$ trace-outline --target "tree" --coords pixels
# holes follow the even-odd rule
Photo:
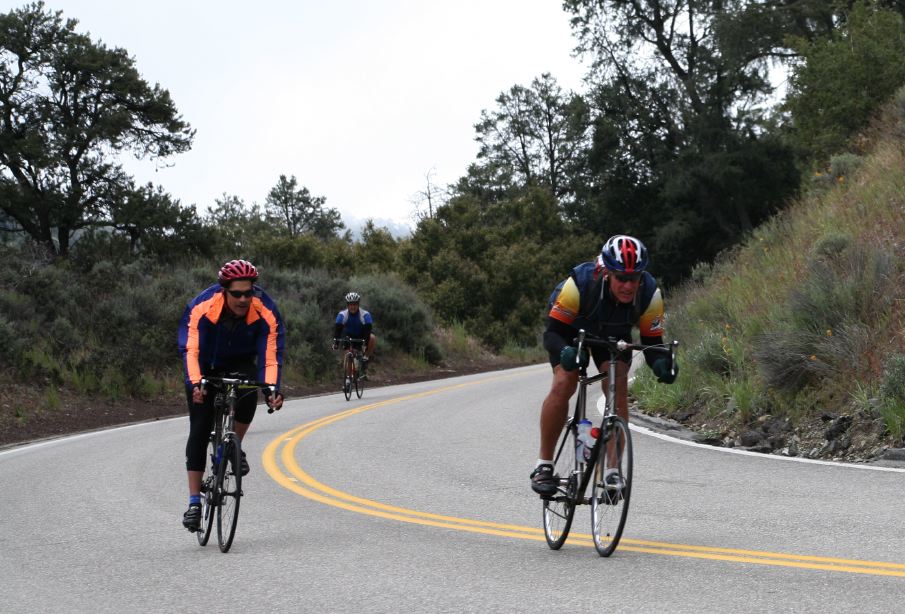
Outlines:
[[[111,224],[114,229],[123,232],[128,237],[130,254],[137,255],[142,248],[154,251],[162,255],[160,247],[164,245],[180,245],[184,251],[201,247],[201,225],[194,206],[183,207],[178,200],[174,201],[163,189],[149,183],[137,189],[130,189],[120,200],[120,205],[114,210]]]
[[[905,81],[905,20],[899,12],[878,8],[869,2],[857,2],[845,16],[843,24],[830,35],[812,40],[798,39],[795,45],[804,59],[792,68],[790,93],[785,106],[792,114],[792,130],[796,140],[818,159],[824,161],[843,147],[848,137],[866,124],[872,115]]]
[[[278,182],[265,199],[265,208],[268,218],[274,223],[285,229],[290,238],[305,233],[310,233],[322,239],[336,238],[345,226],[337,209],[323,207],[327,199],[322,196],[313,197],[306,187],[299,188],[295,175],[288,179],[285,175],[280,175]]]
[[[203,221],[213,242],[216,246],[214,251],[219,255],[226,257],[234,258],[247,253],[251,246],[254,238],[261,234],[268,232],[269,226],[259,206],[253,203],[249,208],[239,196],[224,194],[215,201],[215,206],[209,210]]]
[[[592,90],[587,97],[592,108],[594,131],[587,159],[585,189],[572,213],[575,218],[604,235],[615,230],[637,233],[652,245],[683,245],[676,252],[683,260],[669,260],[669,282],[678,278],[699,260],[708,260],[734,243],[783,205],[799,184],[789,146],[774,137],[775,126],[767,110],[773,90],[768,74],[772,61],[791,54],[783,44],[782,28],[816,32],[827,26],[817,2],[768,1],[769,10],[760,11],[764,4],[740,0],[565,0],[581,51],[592,58]],[[614,219],[622,222],[622,229],[612,228]],[[739,188],[755,184],[756,190]]]
[[[399,244],[387,228],[378,228],[372,219],[368,219],[361,231],[361,240],[353,246],[356,259],[355,270],[360,271],[373,271],[379,273],[385,273],[394,269],[398,244]]]
[[[567,173],[579,152],[586,144],[587,122],[587,108],[580,96],[564,93],[548,72],[533,80],[530,87],[516,85],[498,96],[496,110],[482,111],[480,123],[474,125],[477,135],[475,139],[480,145],[479,160],[485,160],[485,167],[504,177],[514,179],[521,187],[546,186],[556,198],[567,196],[572,190]]]
[[[443,191],[437,185],[432,182],[432,175],[436,172],[433,168],[425,174],[425,179],[426,185],[424,189],[417,192],[412,199],[412,203],[416,206],[413,214],[413,218],[416,222],[425,218],[432,218],[437,208],[446,202]]]
[[[131,180],[118,163],[116,156],[127,151],[138,157],[163,157],[189,150],[194,133],[178,114],[168,92],[156,84],[152,87],[138,75],[133,59],[121,48],[110,49],[75,31],[77,22],[45,10],[41,2],[0,15],[0,208],[49,253],[67,256],[73,233],[82,228],[109,225],[121,194],[128,189]]]

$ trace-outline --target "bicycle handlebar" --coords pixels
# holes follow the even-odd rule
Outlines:
[[[211,376],[206,376],[201,379],[201,385],[213,384],[234,385],[238,387],[252,387],[269,391],[269,395],[272,399],[276,396],[277,390],[275,385],[264,382],[258,382],[254,380]],[[272,414],[275,410],[268,405],[268,413]]]
[[[649,350],[660,352],[670,352],[670,375],[675,376],[675,363],[677,347],[679,343],[676,339],[666,344],[645,345],[629,343],[623,340],[611,337],[607,339],[600,338],[589,335],[584,329],[579,329],[579,336],[574,339],[572,343],[577,345],[579,357],[581,355],[582,345],[590,347],[601,347],[607,349],[614,355],[625,351],[632,350],[644,351]]]

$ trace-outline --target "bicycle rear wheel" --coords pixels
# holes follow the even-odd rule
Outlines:
[[[575,501],[578,484],[578,475],[575,469],[575,429],[570,419],[564,428],[556,453],[554,464],[554,474],[559,477],[559,483],[556,494],[543,498],[543,522],[545,538],[549,547],[554,550],[558,550],[567,539],[575,513]]]
[[[602,446],[595,464],[592,482],[591,507],[592,534],[596,550],[602,557],[608,557],[614,552],[619,542],[626,522],[631,491],[632,473],[632,445],[630,433],[627,424],[621,417],[614,416],[607,419],[598,445]],[[615,473],[616,478],[606,479],[611,473]]]
[[[215,456],[215,445],[212,440],[209,445],[209,450],[208,457],[211,462],[210,468],[202,480],[201,495],[201,528],[195,533],[200,546],[206,546],[209,540],[214,522],[214,514],[213,510],[216,506],[216,501],[214,496],[215,490],[214,486],[217,467],[213,465],[213,460]]]
[[[343,382],[342,387],[343,392],[347,401],[350,400],[352,392],[352,356],[350,352],[347,352],[344,357],[342,365]]]
[[[220,551],[226,553],[230,548],[234,537],[239,514],[240,500],[242,495],[241,484],[241,450],[238,438],[233,434],[229,434],[224,440],[224,448],[217,474],[217,528]]]

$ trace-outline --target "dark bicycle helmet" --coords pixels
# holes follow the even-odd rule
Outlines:
[[[224,264],[220,269],[218,273],[218,279],[221,286],[228,286],[232,281],[241,280],[249,280],[253,282],[257,280],[258,276],[258,272],[255,266],[248,261],[239,259],[240,260],[232,260]]]
[[[601,251],[601,257],[605,268],[610,271],[621,273],[641,273],[647,268],[649,261],[648,251],[641,241],[628,235],[615,235],[606,242]]]
[[[344,298],[347,303],[356,303],[360,302],[360,297],[359,293],[353,291],[346,294]]]

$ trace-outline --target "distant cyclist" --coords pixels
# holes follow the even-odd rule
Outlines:
[[[198,530],[201,520],[200,491],[206,460],[206,452],[214,417],[213,396],[201,387],[202,376],[224,376],[240,372],[244,378],[274,385],[278,392],[272,397],[268,394],[265,400],[271,408],[280,409],[284,399],[279,392],[285,331],[282,319],[275,303],[261,288],[255,285],[259,275],[256,267],[246,260],[232,260],[221,266],[218,275],[218,284],[210,286],[188,303],[179,326],[178,342],[182,357],[190,421],[190,431],[186,447],[186,462],[189,490],[189,507],[183,518],[183,525],[191,531]],[[234,428],[240,439],[244,437],[253,419],[257,403],[257,393],[244,395],[238,403]],[[244,448],[241,453],[241,475],[250,472]]]
[[[335,322],[333,338],[338,339],[344,336],[354,339],[360,339],[364,340],[362,367],[362,378],[367,380],[367,366],[376,346],[376,337],[372,332],[373,320],[369,311],[360,308],[360,294],[354,291],[347,293],[344,298],[348,307],[338,313]],[[334,341],[333,346],[334,351],[339,348],[338,342]]]
[[[539,458],[531,477],[531,488],[540,495],[555,494],[558,482],[553,466],[554,450],[568,413],[568,403],[577,386],[579,361],[588,359],[577,355],[577,349],[571,345],[581,328],[598,337],[606,338],[613,337],[630,342],[632,327],[639,327],[642,345],[662,344],[664,308],[661,293],[653,276],[646,271],[649,261],[647,248],[638,239],[625,235],[615,235],[606,242],[596,260],[574,266],[569,277],[557,286],[550,298],[546,329],[543,338],[553,371],[553,382],[541,409]],[[618,414],[628,422],[627,377],[631,356],[624,355],[617,366],[616,396]],[[650,350],[645,352],[645,358],[660,382],[670,384],[675,380],[676,371],[663,354]],[[606,373],[609,363],[606,350],[593,347],[591,355],[599,371]],[[605,478],[618,480],[617,474]]]

